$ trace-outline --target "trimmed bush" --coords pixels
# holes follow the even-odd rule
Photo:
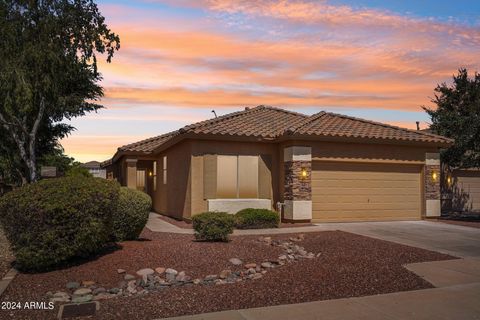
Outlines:
[[[62,265],[70,259],[76,257],[87,257],[99,251],[112,239],[112,214],[118,199],[119,187],[117,183],[98,178],[89,178],[76,176],[45,180],[27,185],[11,192],[0,198],[0,220],[16,258],[17,267],[24,270],[38,271],[47,270]]]
[[[279,215],[275,212],[270,210],[264,209],[258,209],[248,208],[240,211],[236,213],[235,218],[235,223],[237,228],[242,229],[252,229],[273,228],[277,228],[279,224]]]
[[[197,240],[210,241],[228,241],[228,235],[233,233],[233,228],[235,223],[233,215],[229,214],[225,212],[206,212],[193,216],[192,221],[193,227],[195,231],[195,237]]]
[[[137,239],[147,222],[152,204],[150,196],[143,192],[125,187],[121,187],[120,190],[118,202],[116,208],[116,210],[113,215],[113,232],[115,240],[120,241]]]

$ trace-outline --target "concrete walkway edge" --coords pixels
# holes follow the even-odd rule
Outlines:
[[[4,276],[0,281],[0,297],[15,277],[16,276],[18,272],[13,268],[11,268]]]

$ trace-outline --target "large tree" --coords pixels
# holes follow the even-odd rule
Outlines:
[[[22,161],[15,167],[19,170],[24,170],[23,175],[27,182],[37,180],[38,157],[58,147],[58,140],[68,134],[74,128],[61,123],[62,120],[71,119],[102,108],[98,101],[104,94],[99,82],[102,78],[97,67],[97,55],[110,62],[115,51],[119,49],[119,37],[108,28],[104,19],[93,0],[2,0],[0,4],[0,77],[0,149],[15,153],[6,158]]]
[[[435,90],[435,96],[432,102],[437,106],[433,108],[423,107],[430,117],[432,122],[430,128],[435,133],[451,138],[455,139],[455,144],[441,153],[442,161],[451,167],[470,168],[480,168],[480,74],[476,73],[470,78],[466,69],[460,69],[457,75],[453,75],[453,80],[451,84],[443,83],[437,86]]]

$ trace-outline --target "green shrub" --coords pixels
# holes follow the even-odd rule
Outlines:
[[[279,215],[275,212],[270,210],[264,209],[258,209],[249,208],[239,211],[235,216],[235,223],[237,228],[242,229],[252,229],[273,228],[277,228],[279,224]]]
[[[235,224],[233,215],[223,212],[206,212],[193,216],[192,221],[193,227],[195,231],[195,237],[197,240],[212,241],[228,241],[228,235],[233,233],[234,224]]]
[[[116,208],[116,210],[113,215],[113,228],[114,236],[117,241],[132,240],[137,239],[147,222],[152,203],[150,196],[143,192],[125,187],[120,187],[119,199]]]
[[[27,185],[11,192],[0,198],[0,220],[16,258],[17,267],[24,270],[41,271],[62,265],[70,259],[76,257],[87,257],[99,251],[112,239],[112,212],[118,199],[119,187],[117,183],[98,178],[89,178],[76,176],[45,180]]]

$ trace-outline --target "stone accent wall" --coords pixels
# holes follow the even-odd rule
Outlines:
[[[429,164],[425,165],[425,194],[426,200],[440,200],[441,193],[440,190],[441,190],[440,185],[440,165],[427,165]],[[437,178],[435,182],[432,178],[432,175],[433,171],[437,173]]]
[[[286,161],[284,164],[285,177],[285,181],[284,200],[311,200],[311,170],[312,168],[311,161]],[[302,168],[305,168],[307,172],[307,177],[302,179],[301,172]]]

